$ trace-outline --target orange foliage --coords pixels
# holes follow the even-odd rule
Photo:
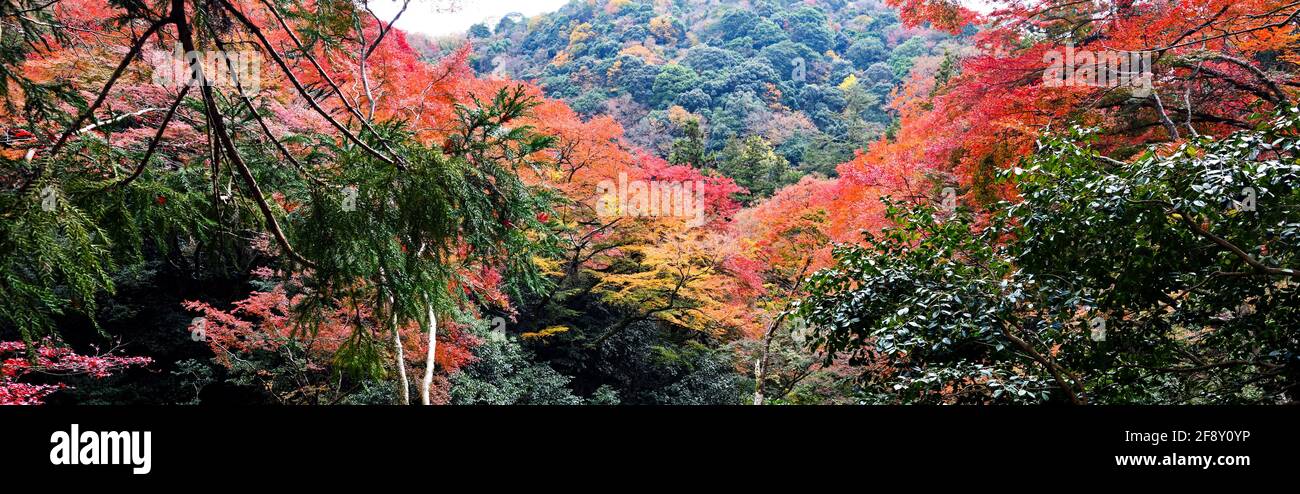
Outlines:
[[[790,236],[790,232],[816,230],[834,242],[858,242],[861,231],[883,227],[881,196],[917,201],[934,201],[940,188],[951,183],[961,192],[963,203],[979,205],[1014,196],[1010,185],[994,183],[993,175],[1032,151],[1043,129],[1075,122],[1103,127],[1102,150],[1117,151],[1192,134],[1222,134],[1246,124],[1253,107],[1274,105],[1295,98],[1291,88],[1282,97],[1268,87],[1295,88],[1295,71],[1270,72],[1264,61],[1276,58],[1276,63],[1295,64],[1297,34],[1293,25],[1281,23],[1299,9],[1289,1],[1196,0],[1184,2],[1131,2],[1112,10],[1087,4],[1072,10],[1055,2],[992,2],[1004,7],[989,13],[990,27],[975,35],[976,51],[963,53],[959,72],[945,81],[936,81],[937,64],[918,63],[907,81],[897,90],[891,107],[897,112],[898,126],[893,135],[879,140],[836,169],[840,177],[832,180],[807,177],[739,215],[731,234],[744,251],[750,270],[763,273],[769,281],[786,279],[801,259],[811,259],[814,268],[829,265],[829,245],[809,252]],[[1176,127],[1172,134],[1157,112],[1153,97],[1123,97],[1128,88],[1045,84],[1048,53],[1070,49],[1138,52],[1168,47],[1155,66],[1154,87]],[[953,0],[892,0],[910,26],[928,22],[955,32],[979,17]],[[1069,47],[1071,28],[1089,15],[1096,18],[1078,46]],[[779,295],[769,290],[758,295],[754,302]],[[1026,29],[1049,33],[1023,38]]]

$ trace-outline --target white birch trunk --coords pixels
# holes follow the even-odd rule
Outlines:
[[[404,351],[400,334],[400,329],[397,324],[397,318],[395,310],[392,317],[393,342],[396,356],[396,364],[401,388],[399,396],[403,405],[410,405],[409,386],[409,381],[407,375],[404,357]],[[393,305],[393,300],[390,296],[390,309]]]
[[[423,405],[431,405],[431,389],[435,368],[436,338],[437,320],[433,305],[429,303],[428,310],[428,339],[426,363],[421,389]]]

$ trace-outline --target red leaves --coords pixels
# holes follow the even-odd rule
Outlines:
[[[954,34],[960,33],[965,26],[978,21],[978,15],[974,12],[961,6],[959,0],[887,0],[889,5],[899,8],[901,18],[907,27],[917,27],[928,23],[934,28],[944,30]]]
[[[269,292],[253,292],[248,298],[234,303],[234,308],[226,312],[199,301],[188,301],[183,304],[186,309],[199,313],[203,316],[187,329],[191,333],[202,333],[218,362],[229,366],[231,354],[251,352],[257,350],[274,350],[297,337],[301,338],[308,348],[333,352],[346,339],[349,329],[348,314],[336,314],[322,322],[315,336],[295,335],[293,321],[291,317],[292,307],[302,296],[289,296],[282,285],[278,285]]]
[[[259,351],[275,351],[294,340],[309,351],[309,365],[326,365],[354,331],[385,327],[369,305],[345,303],[333,308],[323,308],[312,331],[302,331],[293,314],[294,309],[307,295],[298,277],[279,278],[278,274],[266,268],[258,268],[253,275],[263,280],[278,281],[269,291],[252,292],[246,299],[235,302],[230,310],[222,310],[200,301],[188,301],[183,304],[185,308],[201,315],[186,331],[194,335],[202,328],[203,338],[220,364],[230,366],[233,357]],[[447,330],[440,330],[436,359],[443,369],[453,371],[472,357],[469,349],[478,342],[454,324],[446,324]],[[422,362],[427,350],[427,338],[419,324],[412,322],[399,328],[407,357],[412,362]],[[484,272],[468,277],[478,289],[484,289],[491,299],[501,279],[495,272]]]
[[[742,295],[751,296],[761,295],[766,291],[763,285],[762,273],[767,266],[760,262],[744,256],[737,255],[729,257],[724,261],[723,266],[738,282],[737,286],[745,291]]]
[[[64,384],[48,385],[36,385],[13,382],[2,382],[0,386],[0,405],[39,405],[44,403],[42,399],[55,392],[68,387]]]
[[[287,213],[292,213],[298,209],[301,205],[299,202],[289,200],[287,196],[280,192],[275,192],[271,194],[271,199]]]
[[[43,403],[44,398],[59,390],[69,388],[65,383],[43,384],[33,384],[18,382],[23,376],[33,373],[64,376],[81,375],[103,378],[126,367],[147,365],[153,362],[149,357],[127,357],[107,355],[91,356],[77,354],[67,347],[56,346],[48,338],[32,349],[22,342],[0,342],[0,357],[10,356],[0,361],[0,405],[38,405]]]
[[[699,170],[688,165],[670,165],[666,160],[638,149],[638,155],[641,171],[651,181],[679,182],[685,184],[704,183],[704,210],[706,217],[710,218],[710,224],[719,225],[727,223],[740,209],[740,204],[733,199],[733,195],[748,193],[746,189],[736,184],[732,178],[715,175],[705,175]]]

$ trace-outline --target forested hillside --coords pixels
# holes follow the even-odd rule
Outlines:
[[[580,0],[534,19],[508,16],[446,40],[409,36],[364,3],[347,0],[14,0],[0,9],[0,403],[311,404],[1293,404],[1300,378],[1300,137],[1300,5],[1284,0],[988,1],[977,12],[950,0],[828,1]]]
[[[555,13],[526,19],[515,15],[504,16],[493,26],[478,23],[466,35],[474,48],[473,65],[479,73],[537,82],[550,97],[562,98],[583,116],[610,115],[625,128],[628,141],[675,163],[719,170],[761,198],[809,173],[835,175],[835,166],[887,132],[893,115],[888,106],[892,92],[917,63],[932,63],[957,49],[961,39],[930,29],[903,27],[896,10],[879,2],[756,0],[661,2],[658,1],[571,2]]]

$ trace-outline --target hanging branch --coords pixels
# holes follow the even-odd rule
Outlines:
[[[62,0],[51,0],[46,3],[15,11],[3,14],[3,17],[23,17],[24,14],[41,11]]]
[[[1272,92],[1276,97],[1275,103],[1280,105],[1289,107],[1291,103],[1287,95],[1260,69],[1247,61],[1221,53],[1212,52],[1201,53],[1203,59],[1219,60],[1233,64],[1245,69],[1250,72]]]
[[[1296,276],[1297,271],[1293,269],[1269,266],[1259,261],[1240,247],[1230,241],[1211,232],[1203,227],[1188,214],[1180,211],[1169,202],[1160,200],[1134,200],[1125,198],[1129,202],[1135,204],[1160,207],[1170,215],[1174,215],[1193,233],[1214,243],[1261,273],[1273,276],[1291,277]]]
[[[96,119],[94,122],[78,130],[74,135],[78,135],[92,131],[98,128],[114,124],[130,118],[142,116],[149,113],[160,111],[163,108],[146,108],[132,112],[120,114],[107,120],[100,121]]]
[[[79,133],[79,128],[98,108],[105,100],[118,79],[123,75],[130,64],[138,55],[146,42],[162,28],[168,24],[174,22],[174,15],[167,18],[158,20],[151,24],[132,46],[107,81],[92,104],[78,116],[51,148],[48,157],[52,157],[58,153],[66,143],[70,137]]]
[[[369,118],[373,118],[377,107],[377,101],[372,91],[368,78],[366,63],[367,59],[364,52],[364,48],[366,45],[364,27],[359,16],[353,16],[357,30],[359,44],[363,52],[359,54],[358,61],[359,75],[368,105],[367,113]]]
[[[1186,46],[1201,44],[1208,41],[1216,40],[1263,30],[1267,30],[1285,26],[1300,18],[1300,8],[1291,13],[1283,20],[1276,22],[1236,31],[1230,31],[1215,35],[1208,36],[1189,41],[1181,42],[1176,42],[1163,47],[1148,49],[1142,51],[1155,51],[1163,53],[1165,51]],[[1180,40],[1186,38],[1186,34],[1179,38]],[[1206,26],[1203,26],[1196,29],[1198,31]],[[1211,19],[1211,21],[1207,21],[1207,25],[1215,19]]]
[[[174,14],[153,22],[132,45],[100,91],[93,103],[86,108],[68,127],[50,149],[44,159],[37,161],[37,166],[34,173],[17,191],[18,195],[24,195],[45,173],[45,163],[59,152],[73,135],[78,135],[82,125],[98,108],[105,100],[112,88],[125,72],[131,63],[138,55],[150,38],[157,34],[160,29],[175,21]]]
[[[755,366],[755,389],[753,405],[764,405],[764,389],[770,358],[771,346],[776,332],[790,312],[788,308],[781,311],[765,330],[762,343],[763,347]],[[814,256],[810,254],[805,258],[805,262],[796,276],[794,285],[790,287],[785,296],[789,298],[795,296],[805,279],[805,275],[812,264]]]
[[[370,8],[368,2],[364,2],[364,7],[374,17],[379,25],[380,30],[378,36],[369,46],[365,51],[363,58],[367,59],[380,44],[396,22],[408,8],[410,0],[403,0],[403,4],[401,8],[393,18],[393,19],[386,24],[383,24],[378,17]]]
[[[109,187],[124,188],[140,176],[148,165],[163,136],[164,132],[169,125],[171,120],[190,89],[190,85],[186,84],[181,89],[177,97],[166,113],[155,135],[148,145],[144,157],[131,175],[124,179],[109,186]]]
[[[348,139],[368,153],[387,164],[392,165],[404,170],[405,165],[396,161],[371,147],[338,121],[319,105],[293,73],[280,55],[258,27],[225,0],[220,0],[224,7],[258,39],[271,57],[302,97],[306,100],[313,110],[324,118]]]
[[[1170,118],[1157,91],[1152,91],[1151,95],[1154,101],[1157,113],[1166,129],[1169,134],[1171,140],[1176,141],[1180,140],[1180,134],[1177,129],[1177,128]]]
[[[349,101],[341,89],[310,52],[303,44],[292,28],[268,0],[263,0],[264,4],[280,25],[286,32],[297,48],[311,64],[339,98],[344,107],[361,123],[363,129],[375,136],[390,154],[396,155],[379,133],[370,125],[369,120],[363,116],[353,103]],[[221,0],[229,9],[234,9],[233,5],[229,4],[227,0]],[[404,163],[398,167],[404,169]]]
[[[1088,400],[1082,395],[1083,389],[1079,379],[1050,358],[1037,351],[1030,343],[1012,333],[1009,328],[1010,324],[1004,321],[1003,325],[999,328],[1002,334],[1017,347],[1026,353],[1030,358],[1044,367],[1057,383],[1059,388],[1063,390],[1072,404],[1077,405],[1086,405]],[[1075,391],[1078,386],[1078,392]]]
[[[234,83],[239,96],[266,137],[302,176],[321,186],[329,186],[322,180],[313,174],[293,156],[293,155],[274,135],[243,87],[242,82],[235,78]],[[220,50],[228,51],[225,43],[218,37],[214,35],[214,40]],[[233,68],[228,59],[227,64],[233,74]],[[208,29],[212,30],[210,24]]]
[[[208,116],[212,128],[216,136],[217,144],[221,146],[248,188],[250,194],[267,222],[268,229],[279,245],[291,259],[310,268],[317,268],[316,264],[305,258],[294,249],[283,232],[258,183],[235,146],[217,106],[211,87],[206,84],[201,84],[201,90],[204,102],[205,112]],[[190,27],[184,16],[184,0],[172,0],[173,12],[178,34],[184,49],[188,52],[195,52],[196,48]]]

